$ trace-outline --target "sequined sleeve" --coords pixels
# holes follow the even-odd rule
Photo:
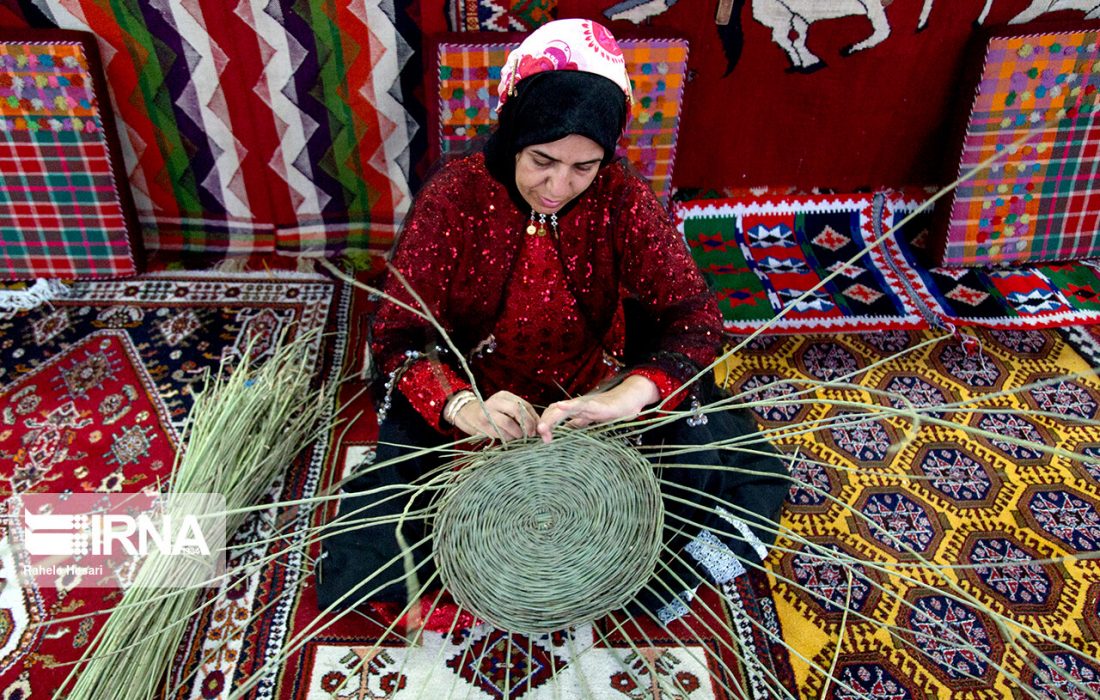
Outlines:
[[[655,367],[643,367],[634,368],[626,372],[626,376],[640,376],[649,379],[656,387],[661,400],[666,399],[679,389],[682,382],[675,379],[666,372]],[[667,408],[674,409],[686,398],[686,393],[682,392],[671,401]]]
[[[453,169],[445,169],[432,179],[419,194],[402,230],[391,261],[392,267],[405,279],[408,289],[392,271],[387,277],[384,292],[416,309],[421,307],[407,289],[415,290],[430,314],[448,329],[448,288],[460,255],[463,237],[463,218],[457,209],[454,191],[460,184]],[[372,324],[372,351],[381,369],[387,376],[387,391],[399,390],[430,425],[442,430],[441,413],[448,396],[470,385],[457,371],[443,340],[428,321],[394,303],[383,300]]]
[[[668,214],[646,183],[631,175],[624,175],[624,193],[617,224],[624,233],[621,254],[622,283],[627,293],[635,297],[647,311],[648,333],[652,335],[649,353],[636,366],[658,369],[682,385],[716,358],[722,339],[721,316],[714,299],[680,235],[674,227]]]

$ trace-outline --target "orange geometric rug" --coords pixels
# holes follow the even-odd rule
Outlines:
[[[727,363],[724,372],[734,393],[749,392],[746,398],[784,395],[796,390],[784,378],[833,381],[802,404],[754,409],[762,426],[773,429],[800,485],[791,489],[782,524],[786,532],[766,560],[780,627],[791,653],[799,697],[821,697],[833,663],[828,697],[916,698],[961,696],[1010,697],[1029,687],[1038,697],[1083,697],[1100,689],[1100,563],[1093,557],[1100,548],[1100,426],[1083,424],[1100,414],[1100,380],[1093,376],[1055,379],[1091,368],[1055,331],[979,331],[967,347],[951,336],[936,342],[930,331],[757,338]],[[911,421],[873,409],[901,407],[905,401],[916,407],[946,406],[914,431]],[[1017,437],[1085,455],[1076,460],[1012,442]],[[1039,630],[1047,639],[1025,632],[1034,649],[1017,643],[1020,630]],[[844,567],[809,543],[850,558]],[[817,424],[812,432],[794,436],[794,429]],[[962,426],[985,431],[977,437]]]

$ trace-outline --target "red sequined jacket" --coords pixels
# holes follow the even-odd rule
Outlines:
[[[610,356],[631,358],[631,371],[652,378],[664,398],[714,359],[721,342],[720,313],[677,230],[647,184],[618,163],[607,165],[558,222],[560,267],[592,334]],[[505,187],[490,176],[480,153],[451,162],[430,181],[418,196],[403,230],[391,263],[443,327],[464,356],[492,348],[491,338],[511,332],[498,323],[531,212],[519,211]],[[454,357],[429,321],[384,300],[374,319],[371,346],[377,364],[387,376],[387,391],[400,390],[429,423],[440,428],[440,414],[448,396],[470,386]],[[383,289],[391,296],[420,309],[399,278],[391,272]],[[623,299],[641,310],[642,330],[634,332],[634,323],[623,321]],[[532,311],[553,318],[554,308],[537,308]],[[554,362],[554,357],[530,357],[530,363]],[[585,392],[593,387],[565,387],[570,391]]]

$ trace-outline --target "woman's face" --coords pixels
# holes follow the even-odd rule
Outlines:
[[[555,213],[590,186],[595,178],[604,155],[604,150],[599,144],[584,136],[573,134],[553,142],[528,146],[516,155],[515,177],[517,189],[526,202],[538,213],[547,214]]]

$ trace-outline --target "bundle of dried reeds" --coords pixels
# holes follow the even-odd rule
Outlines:
[[[164,497],[171,512],[174,495],[208,493],[225,497],[226,532],[235,533],[272,483],[304,448],[331,428],[332,387],[311,387],[314,375],[309,349],[317,343],[315,332],[282,342],[262,363],[250,359],[250,352],[235,366],[222,365],[217,375],[208,375],[204,389],[197,393],[184,430],[184,448],[179,451]],[[131,584],[63,685],[68,699],[154,698],[190,620],[197,613],[197,602],[204,586],[219,584],[221,576],[194,587],[169,588],[182,573],[180,557],[160,556],[154,551],[142,564]]]

